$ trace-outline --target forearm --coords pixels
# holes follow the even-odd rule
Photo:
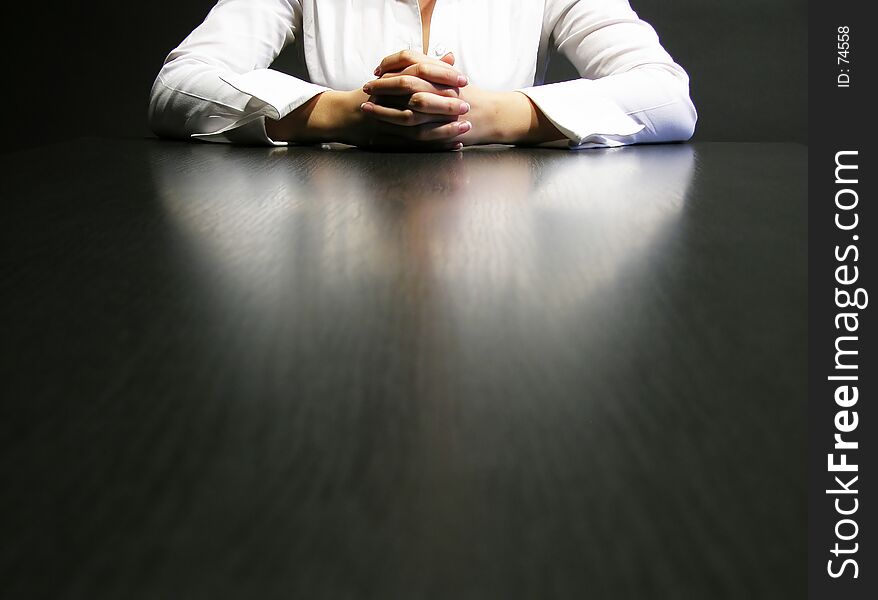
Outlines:
[[[272,140],[302,143],[340,142],[354,143],[353,133],[362,117],[357,107],[368,99],[368,95],[359,90],[348,92],[330,90],[317,95],[280,120],[266,119],[265,123],[266,133]]]
[[[491,125],[486,133],[488,138],[487,142],[492,142],[525,145],[531,145],[565,139],[566,137],[551,122],[530,100],[525,94],[518,92],[490,92],[490,99],[488,103],[491,107],[488,121]]]

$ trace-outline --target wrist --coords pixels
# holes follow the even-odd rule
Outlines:
[[[502,108],[500,112],[501,134],[505,143],[527,145],[565,139],[565,137],[530,99],[524,92],[514,91],[503,94]]]
[[[527,115],[519,94],[515,92],[500,92],[492,95],[494,134],[497,142],[507,144],[514,144],[519,142],[527,131]]]
[[[360,105],[369,98],[361,89],[351,91],[343,91],[329,90],[320,95],[308,125],[312,135],[318,137],[320,142],[341,142],[350,143],[351,133],[364,117],[359,110]]]

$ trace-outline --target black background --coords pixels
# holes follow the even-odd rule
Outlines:
[[[203,19],[215,0],[153,0],[149,2],[33,3],[6,21],[4,40],[5,76],[4,151],[82,136],[140,137],[149,134],[145,121],[148,92],[165,56]],[[641,17],[653,24],[667,50],[690,73],[692,96],[700,115],[696,141],[807,141],[807,0],[740,0],[736,2],[701,0],[633,0],[632,5]],[[554,80],[573,77],[570,67],[557,59],[549,71]],[[289,52],[281,61],[285,68],[293,63]]]

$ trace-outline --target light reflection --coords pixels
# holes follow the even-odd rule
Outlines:
[[[275,315],[285,307],[307,303],[316,310],[378,304],[389,301],[420,305],[416,310],[464,328],[473,322],[489,323],[500,314],[505,319],[551,318],[558,326],[568,311],[581,316],[592,295],[630,287],[630,279],[648,268],[656,249],[678,221],[692,177],[695,158],[691,146],[677,145],[574,152],[548,150],[531,152],[499,147],[469,149],[461,153],[396,155],[307,148],[261,149],[178,144],[155,154],[151,170],[167,216],[177,225],[183,245],[211,301],[259,315]]]

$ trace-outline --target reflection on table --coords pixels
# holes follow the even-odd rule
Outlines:
[[[265,149],[146,141],[93,140],[10,155],[3,180],[4,302],[9,317],[4,336],[1,474],[8,489],[0,508],[8,517],[0,590],[9,597],[594,598],[797,598],[804,595],[806,266],[805,146],[699,143],[577,152],[489,147],[456,153],[403,155],[316,148]]]

